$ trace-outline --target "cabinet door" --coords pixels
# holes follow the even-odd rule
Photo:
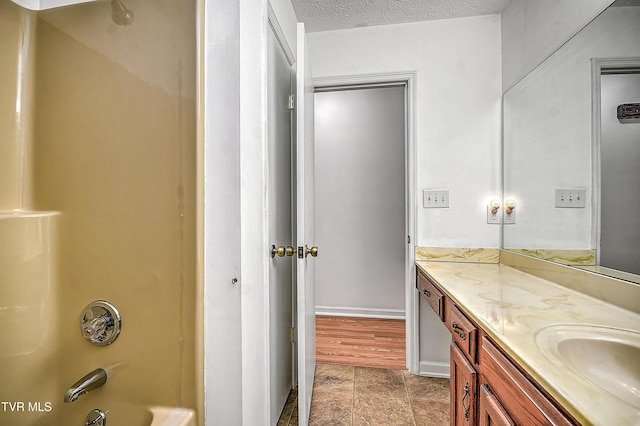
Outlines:
[[[475,426],[476,399],[476,389],[477,377],[475,369],[456,345],[453,342],[450,346],[450,366],[451,396],[451,426]]]
[[[491,392],[486,384],[482,384],[480,388],[479,403],[479,426],[515,426],[515,424],[493,393]]]
[[[519,370],[514,363],[503,354],[496,344],[487,337],[483,335],[479,357],[479,362],[483,384],[487,383],[492,391],[504,407],[519,424],[523,426],[554,425],[559,426],[581,424],[567,415],[546,395],[542,393],[529,377]]]

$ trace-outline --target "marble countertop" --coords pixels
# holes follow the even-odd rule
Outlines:
[[[592,325],[617,328],[640,332],[640,315],[502,264],[490,264],[417,261],[416,265],[434,280],[457,305],[461,306],[476,323],[482,328],[543,387],[579,421],[585,425],[640,425],[640,410],[604,391],[593,382],[582,377],[566,365],[550,360],[536,344],[536,335],[554,325],[567,324]],[[629,361],[639,363],[639,359]]]

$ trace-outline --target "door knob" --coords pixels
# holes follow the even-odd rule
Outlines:
[[[273,244],[271,247],[271,258],[275,258],[276,254],[280,257],[287,256],[293,256],[293,255],[295,251],[294,247],[290,246],[281,246],[277,247]]]
[[[313,257],[317,257],[318,253],[318,247],[314,246],[310,248],[307,247],[309,246],[305,246],[305,256],[308,256],[309,254]]]

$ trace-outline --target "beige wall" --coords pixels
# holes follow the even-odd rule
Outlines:
[[[4,384],[0,384],[0,400],[42,398],[53,403],[51,413],[39,414],[46,424],[79,424],[92,408],[109,409],[108,422],[113,424],[142,425],[151,418],[144,408],[153,405],[196,407],[202,369],[196,362],[201,326],[197,324],[196,279],[196,47],[196,1],[130,0],[127,4],[137,18],[130,27],[119,27],[111,22],[108,2],[92,3],[38,13],[35,34],[34,113],[32,123],[34,148],[29,175],[33,177],[33,210],[59,212],[53,259],[54,286],[55,306],[44,321],[55,324],[55,349],[49,351],[45,366],[23,365],[41,373],[29,377],[32,390],[40,384],[55,382],[48,395],[11,396]],[[123,323],[121,336],[111,346],[99,347],[90,344],[80,336],[79,319],[84,306],[96,299],[110,300],[121,312]],[[97,366],[109,370],[108,384],[70,404],[61,403],[67,387]],[[3,136],[0,149],[10,149],[15,138]],[[11,424],[31,424],[25,415]],[[4,113],[7,103],[3,89],[0,107]],[[1,52],[15,48],[2,43]],[[0,8],[8,7],[8,0],[0,0]],[[0,365],[0,375],[4,375],[5,364]],[[0,193],[0,203],[9,198]],[[16,32],[25,25],[18,22]]]
[[[0,212],[28,208],[30,203],[30,175],[28,171],[32,138],[31,118],[33,107],[31,86],[33,77],[35,13],[19,8],[7,0],[0,0],[0,54],[3,62],[0,68]]]

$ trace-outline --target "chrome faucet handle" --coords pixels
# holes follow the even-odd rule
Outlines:
[[[94,425],[99,426],[106,426],[106,413],[99,409],[93,409],[86,417],[85,422],[85,426],[90,426]]]
[[[121,318],[117,309],[110,302],[103,300],[96,300],[85,307],[81,319],[81,332],[83,337],[92,343],[98,345],[108,345],[117,339],[121,329]]]
[[[106,334],[107,326],[109,322],[109,317],[105,315],[95,318],[88,321],[82,323],[82,334],[84,338],[93,342],[102,340]],[[111,318],[111,322],[113,321]]]

